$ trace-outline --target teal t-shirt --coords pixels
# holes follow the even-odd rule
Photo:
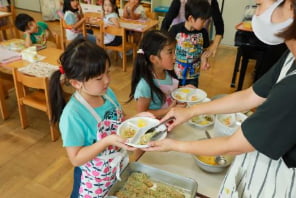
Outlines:
[[[97,139],[97,124],[98,124],[96,120],[86,107],[81,104],[73,95],[67,104],[64,109],[60,120],[59,127],[60,129],[64,147],[79,146],[85,146],[92,145]],[[109,100],[105,100],[105,103],[101,106],[94,109],[103,121],[103,119],[117,120],[116,108]],[[118,101],[114,93],[111,89],[108,89],[106,94],[119,106]]]
[[[151,94],[151,89],[148,83],[142,78],[139,82],[136,88],[135,92],[134,97],[136,100],[142,97],[145,98],[151,98],[151,103],[150,101],[149,109],[161,109],[161,108],[163,104],[163,100],[162,102],[158,96],[154,93]],[[171,76],[166,72],[166,78],[163,80],[154,79],[154,82],[156,86],[163,85],[172,85],[173,81]],[[153,100],[152,100],[152,95],[153,95],[154,102]]]
[[[37,22],[38,30],[38,32],[36,33],[32,33],[30,36],[30,38],[33,44],[44,44],[44,43],[46,40],[46,30],[48,29],[48,25],[44,22]]]

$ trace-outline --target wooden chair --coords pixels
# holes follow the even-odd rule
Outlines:
[[[13,80],[12,75],[7,73],[6,71],[4,72],[3,73],[0,67],[0,112],[3,120],[6,120],[9,116],[9,114],[5,100],[8,96],[8,90],[12,88],[13,88]]]
[[[71,41],[72,40],[67,40],[66,35],[66,29],[71,29],[72,27],[71,25],[67,25],[63,18],[60,18],[60,32],[61,34],[59,40],[60,45],[60,49],[64,50],[66,47]],[[83,24],[82,27],[82,33],[85,38],[86,36],[86,31],[85,24]]]
[[[133,43],[128,41],[126,36],[126,32],[124,28],[119,27],[109,26],[104,27],[104,23],[101,23],[101,27],[100,36],[101,45],[106,49],[114,51],[121,52],[122,56],[122,69],[125,73],[126,69],[126,65],[127,61],[126,53],[128,50],[132,50],[133,52],[133,60],[135,60],[136,50],[136,45]],[[110,46],[104,45],[104,34],[109,34],[122,37],[122,44],[118,46]]]
[[[2,26],[0,26],[0,31],[2,40],[4,40],[8,39],[7,36],[7,32],[5,31],[10,30],[10,34],[12,38],[19,38],[20,36],[19,37],[19,32],[16,28],[14,24],[15,16],[15,9],[14,5],[10,5],[10,11],[12,15],[8,17],[6,17],[7,19],[7,24]]]
[[[44,77],[40,77],[30,76],[20,72],[15,68],[13,70],[13,76],[16,93],[16,95],[18,106],[21,126],[24,130],[28,125],[27,113],[26,112],[25,105],[38,109],[42,111],[46,112],[49,120],[51,137],[52,141],[56,141],[59,137],[59,133],[56,125],[51,122],[51,112],[50,105],[49,101],[48,78]]]

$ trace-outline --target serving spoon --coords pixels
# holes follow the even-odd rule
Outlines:
[[[220,155],[219,155],[215,157],[215,162],[219,165],[224,165],[228,162],[227,161],[224,156]],[[211,137],[208,131],[206,130],[205,129],[205,133],[208,139],[211,139]]]

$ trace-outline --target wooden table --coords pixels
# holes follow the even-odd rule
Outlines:
[[[197,165],[192,155],[184,153],[176,152],[146,152],[139,158],[138,162],[151,166],[174,173],[180,175],[191,178],[197,181],[198,185],[197,192],[202,195],[205,195],[209,197],[217,197],[219,189],[227,170],[220,173],[208,173],[201,170]],[[203,129],[192,126],[188,123],[185,123],[173,129],[172,132],[168,133],[168,138],[188,141],[197,140],[203,138],[207,138]],[[214,136],[213,129],[211,126],[206,129]],[[203,196],[198,195],[202,198]]]
[[[44,58],[46,59],[41,60],[41,62],[45,62],[49,63],[53,65],[59,65],[59,58],[63,51],[63,50],[55,48],[46,48],[36,52],[39,54],[46,57]],[[17,60],[19,61],[12,62],[8,64],[2,65],[0,65],[4,68],[9,69],[7,70],[12,70],[12,68],[20,68],[25,66],[31,63],[25,60]]]

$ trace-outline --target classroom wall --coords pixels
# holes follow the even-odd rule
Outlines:
[[[225,32],[223,40],[221,42],[222,44],[227,45],[233,46],[234,44],[235,31],[236,32],[235,26],[242,21],[245,6],[251,4],[255,4],[255,0],[224,0],[224,8],[222,14],[224,22],[225,28]],[[219,5],[221,10],[223,0],[218,0]]]

